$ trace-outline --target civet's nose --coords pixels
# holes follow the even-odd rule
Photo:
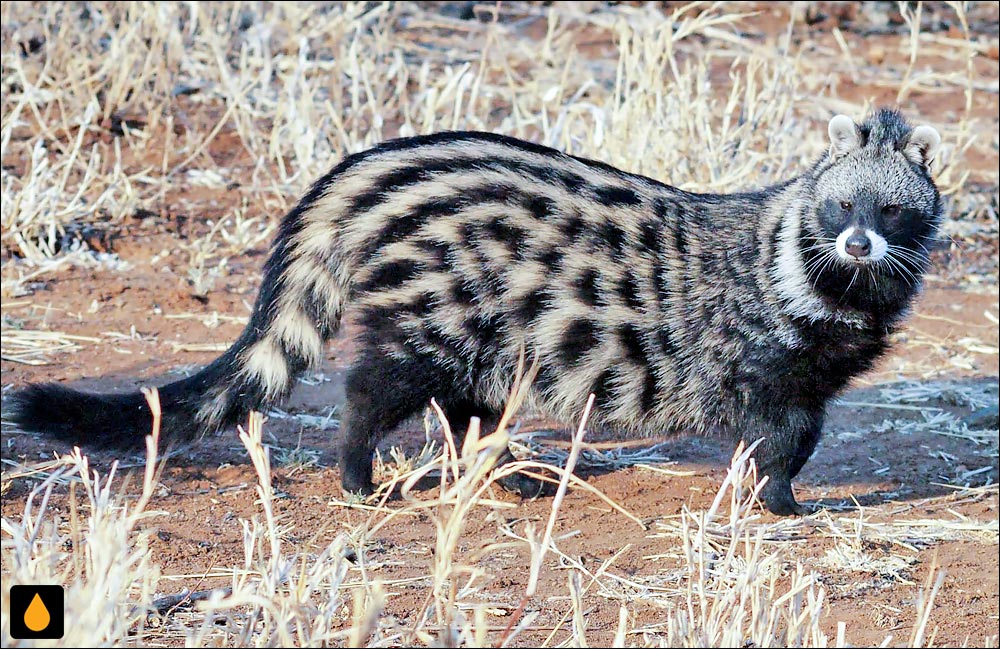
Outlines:
[[[851,236],[846,240],[845,249],[847,253],[857,259],[867,257],[871,251],[871,242],[867,235],[862,231],[855,229]]]

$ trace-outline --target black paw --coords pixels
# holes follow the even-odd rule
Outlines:
[[[363,498],[370,496],[375,493],[376,487],[371,481],[369,476],[357,476],[353,475],[349,472],[345,472],[342,476],[342,488],[345,493]]]
[[[793,495],[790,482],[770,479],[761,492],[761,498],[766,509],[779,516],[803,516],[808,514],[809,510],[797,503]]]
[[[496,482],[506,491],[517,494],[526,499],[534,499],[540,497],[554,496],[558,487],[558,477],[553,475],[551,480],[544,480],[530,476],[522,472],[518,472],[497,478]],[[502,467],[518,459],[508,449],[499,458],[494,470],[498,470]]]
[[[495,481],[507,491],[513,493],[517,494],[526,499],[534,499],[540,497],[554,496],[557,488],[557,484],[545,480],[541,480],[519,472],[500,477]]]

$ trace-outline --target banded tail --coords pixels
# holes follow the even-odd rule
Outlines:
[[[197,438],[242,420],[251,410],[262,410],[281,400],[291,389],[297,374],[320,361],[324,342],[337,331],[350,287],[350,267],[335,249],[327,250],[325,255],[301,245],[304,225],[324,220],[331,229],[340,210],[331,208],[323,194],[341,168],[336,168],[316,184],[282,222],[264,270],[264,277],[248,324],[236,342],[218,358],[193,376],[158,387],[161,410],[161,444]],[[32,384],[8,397],[2,418],[22,428],[90,448],[139,448],[152,429],[152,416],[144,394],[138,391],[120,394],[87,393],[51,383]]]

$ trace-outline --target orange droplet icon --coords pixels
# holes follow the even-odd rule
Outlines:
[[[45,606],[39,594],[35,593],[34,597],[25,612],[24,617],[24,622],[28,629],[35,632],[39,632],[45,629],[49,624],[51,619],[49,611]]]

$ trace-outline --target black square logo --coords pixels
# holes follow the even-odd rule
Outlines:
[[[64,588],[59,585],[20,585],[10,587],[10,616],[9,620],[11,637],[17,639],[61,639],[64,634]]]

